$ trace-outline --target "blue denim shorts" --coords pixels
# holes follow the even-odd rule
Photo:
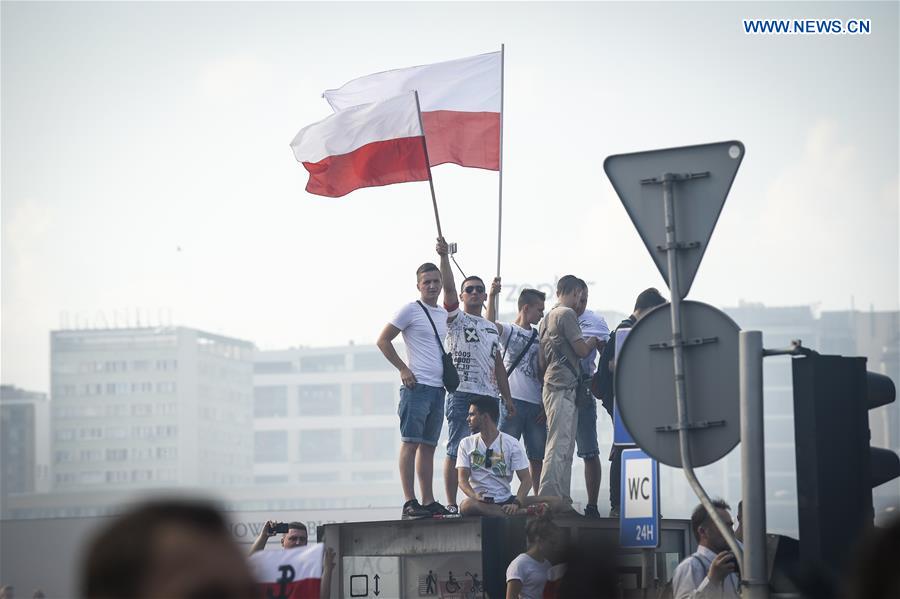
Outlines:
[[[505,404],[501,403],[499,430],[516,438],[523,438],[527,456],[529,460],[544,460],[547,432],[546,420],[539,424],[535,420],[542,412],[542,404],[513,399],[516,412],[514,416],[510,417],[506,409]]]
[[[577,409],[577,417],[576,444],[578,457],[585,459],[589,459],[599,457],[599,451],[597,427],[597,402],[591,397],[585,404]]]
[[[479,397],[491,397],[488,396],[465,392],[456,391],[448,394],[448,400],[446,406],[446,416],[448,424],[447,456],[455,459],[457,455],[458,446],[460,442],[464,437],[469,436],[471,432],[466,421],[469,407],[471,399]],[[499,398],[490,398],[496,401],[499,403]]]
[[[398,410],[400,421],[401,440],[405,442],[420,443],[436,446],[441,432],[445,393],[444,388],[416,383],[412,390],[404,386],[400,386],[400,399]]]

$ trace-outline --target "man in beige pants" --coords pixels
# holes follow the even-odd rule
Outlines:
[[[581,375],[580,360],[597,348],[600,340],[593,336],[584,340],[575,310],[583,292],[582,281],[573,275],[566,275],[559,279],[557,286],[557,304],[542,321],[539,329],[541,349],[546,357],[547,367],[544,376],[542,399],[547,419],[548,433],[539,491],[539,495],[556,496],[571,504],[571,474],[577,422],[576,393]]]

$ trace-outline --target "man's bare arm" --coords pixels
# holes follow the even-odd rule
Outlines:
[[[454,276],[450,265],[448,245],[443,237],[438,237],[436,250],[440,257],[440,269],[442,280],[445,307],[451,309],[459,304],[459,298],[456,290]]]
[[[527,496],[532,487],[533,483],[529,468],[524,468],[516,471],[517,476],[520,482],[519,488],[516,495],[516,498],[520,506],[523,505],[524,500]]]
[[[501,354],[498,350],[495,355],[495,375],[499,390],[510,416],[515,416],[515,407],[512,399],[505,367],[503,363]]]
[[[393,366],[399,370],[403,385],[409,388],[413,388],[416,383],[416,379],[414,375],[400,357],[393,346],[392,341],[402,331],[391,324],[387,324],[376,342],[376,344],[386,358]]]
[[[573,349],[579,358],[586,358],[592,351],[598,347],[599,338],[594,337],[590,337],[586,339],[582,338],[577,340],[572,344]]]
[[[468,497],[478,500],[482,499],[481,495],[475,492],[470,483],[471,468],[457,467],[458,477],[458,485],[460,490]]]
[[[501,290],[500,277],[495,277],[492,282],[488,299],[486,311],[486,319],[493,323],[497,326],[501,339],[503,335],[503,328],[501,324],[497,323],[498,314],[497,313],[497,300]]]

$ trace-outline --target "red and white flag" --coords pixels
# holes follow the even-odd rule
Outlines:
[[[259,597],[278,597],[282,599],[318,599],[320,595],[320,584],[322,575],[324,544],[316,544],[287,550],[261,551],[254,553],[248,558],[251,571],[260,590]]]
[[[291,144],[295,157],[310,174],[306,190],[311,193],[331,197],[339,197],[359,188],[414,181],[428,181],[429,173],[415,95],[411,92],[381,101],[350,107],[303,129],[297,134]]]
[[[500,154],[501,73],[502,56],[500,51],[486,54],[434,64],[391,70],[354,79],[337,89],[325,91],[323,95],[335,111],[339,111],[357,105],[381,100],[408,91],[418,90],[423,124],[431,166],[447,163],[499,171]]]

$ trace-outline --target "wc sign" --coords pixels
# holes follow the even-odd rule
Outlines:
[[[659,543],[658,463],[639,449],[629,449],[623,451],[621,456],[622,466],[620,505],[620,546],[625,547],[657,547]]]

